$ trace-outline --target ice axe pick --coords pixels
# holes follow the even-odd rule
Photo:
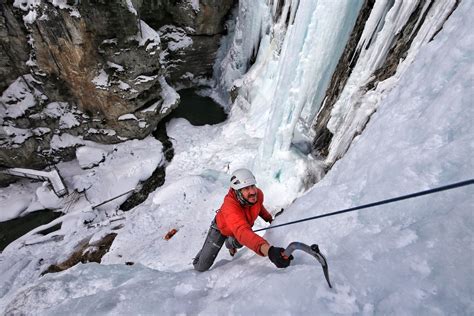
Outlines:
[[[322,253],[321,253],[317,244],[314,244],[310,246],[300,242],[291,242],[283,252],[283,256],[284,255],[288,257],[296,250],[300,250],[305,252],[309,254],[318,260],[321,265],[327,282],[330,288],[332,288],[332,286],[329,279],[328,267],[326,259]]]

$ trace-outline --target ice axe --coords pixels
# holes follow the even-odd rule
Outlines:
[[[318,245],[316,244],[309,246],[303,243],[299,242],[291,242],[287,247],[282,254],[288,257],[296,250],[300,250],[305,252],[316,258],[322,266],[323,271],[327,282],[330,288],[332,288],[332,286],[329,279],[328,267],[326,259],[320,251]]]

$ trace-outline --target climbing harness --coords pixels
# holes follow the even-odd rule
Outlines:
[[[332,288],[332,286],[329,279],[328,267],[326,259],[322,253],[320,252],[319,247],[316,243],[310,246],[300,242],[291,242],[283,252],[284,256],[288,257],[296,250],[300,250],[305,252],[309,254],[317,259],[321,265],[327,282],[330,288]]]

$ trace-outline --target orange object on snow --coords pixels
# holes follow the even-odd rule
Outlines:
[[[176,234],[178,230],[176,229],[171,229],[164,237],[165,240],[169,240],[170,239]]]

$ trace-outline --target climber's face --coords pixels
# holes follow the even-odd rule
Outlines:
[[[257,189],[255,185],[251,185],[243,188],[240,190],[244,199],[253,204],[257,202]]]

